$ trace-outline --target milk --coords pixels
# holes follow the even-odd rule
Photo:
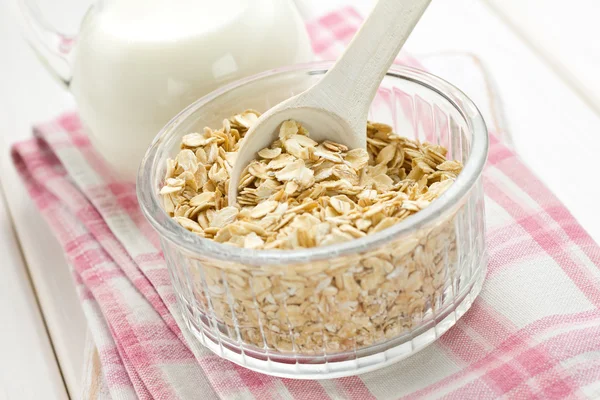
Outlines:
[[[133,181],[141,158],[152,139],[167,122],[186,106],[205,94],[232,80],[268,69],[311,60],[312,56],[304,25],[290,0],[110,0],[99,3],[86,15],[75,47],[71,88],[77,100],[80,114],[90,133],[93,144],[120,176]]]

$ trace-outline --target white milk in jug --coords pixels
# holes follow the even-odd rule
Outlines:
[[[211,91],[232,80],[268,69],[311,60],[312,54],[304,26],[291,0],[104,0],[95,5],[85,18],[74,52],[73,72],[71,87],[77,101],[82,120],[89,129],[93,144],[121,177],[133,180],[139,163],[147,147],[163,125],[186,106]]]

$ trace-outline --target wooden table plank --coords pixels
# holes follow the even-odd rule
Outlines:
[[[26,192],[8,156],[10,144],[31,137],[31,128],[34,123],[46,120],[74,107],[73,98],[55,82],[50,77],[23,39],[12,6],[16,1],[2,1],[0,5],[0,54],[11,55],[2,60],[0,79],[0,181],[6,189],[6,203],[13,220],[17,222],[16,231],[29,271],[68,390],[73,398],[79,398],[81,392],[80,383],[85,335],[87,327],[73,283],[72,277],[61,248]],[[62,5],[67,6],[69,2],[63,0]],[[41,395],[39,399],[47,398]]]
[[[600,14],[600,2],[596,0],[572,0],[567,2],[555,0],[484,0],[501,15],[504,19],[524,40],[529,46],[541,55],[574,90],[592,106],[600,114],[600,80],[598,76],[598,68],[600,64],[600,47],[596,41],[600,35],[600,25],[598,21]]]
[[[87,326],[73,282],[70,270],[65,260],[62,249],[28,196],[21,184],[12,165],[6,159],[2,164],[3,175],[2,181],[9,184],[12,189],[8,199],[12,216],[17,222],[16,231],[21,244],[32,282],[39,300],[53,345],[58,358],[60,367],[70,394],[74,398],[79,398],[81,374],[84,359],[85,335]]]
[[[0,334],[0,399],[49,399],[67,399],[68,397],[46,328],[33,290],[29,280],[27,269],[22,259],[18,243],[15,237],[11,220],[4,203],[4,197],[0,194],[0,268],[0,319],[1,323]]]

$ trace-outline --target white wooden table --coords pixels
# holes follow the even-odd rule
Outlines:
[[[600,145],[600,80],[596,77],[600,64],[600,48],[593,39],[600,36],[600,24],[595,20],[600,13],[598,0],[572,0],[570,13],[559,0],[438,0],[433,3],[407,44],[407,49],[416,54],[428,55],[426,64],[435,71],[443,53],[467,52],[477,55],[491,75],[502,103],[505,124],[511,134],[515,148],[539,177],[552,189],[596,240],[600,242],[600,219],[596,205],[598,190],[594,172],[597,167],[597,149]],[[3,195],[0,203],[0,399],[47,399],[80,398],[86,326],[63,254],[21,185],[8,155],[10,144],[29,137],[32,123],[51,118],[61,111],[75,107],[72,98],[51,80],[20,36],[13,13],[12,0],[0,1],[0,182]],[[354,4],[364,15],[373,2],[362,0],[297,0],[303,13],[314,16],[344,4]],[[52,3],[50,19],[54,22],[64,22],[73,30],[85,5],[80,1],[57,0]],[[469,93],[472,89],[469,77],[453,74],[453,82]]]

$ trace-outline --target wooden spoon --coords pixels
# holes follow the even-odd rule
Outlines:
[[[366,148],[366,128],[368,111],[382,80],[407,39],[429,4],[432,0],[379,0],[375,7],[341,57],[317,84],[302,93],[275,106],[262,115],[246,134],[242,142],[232,169],[228,192],[229,205],[235,204],[241,172],[256,156],[257,152],[268,146],[278,138],[278,128],[284,121],[292,119],[301,123],[310,133],[312,139],[318,142],[329,140],[346,145],[350,148]]]

